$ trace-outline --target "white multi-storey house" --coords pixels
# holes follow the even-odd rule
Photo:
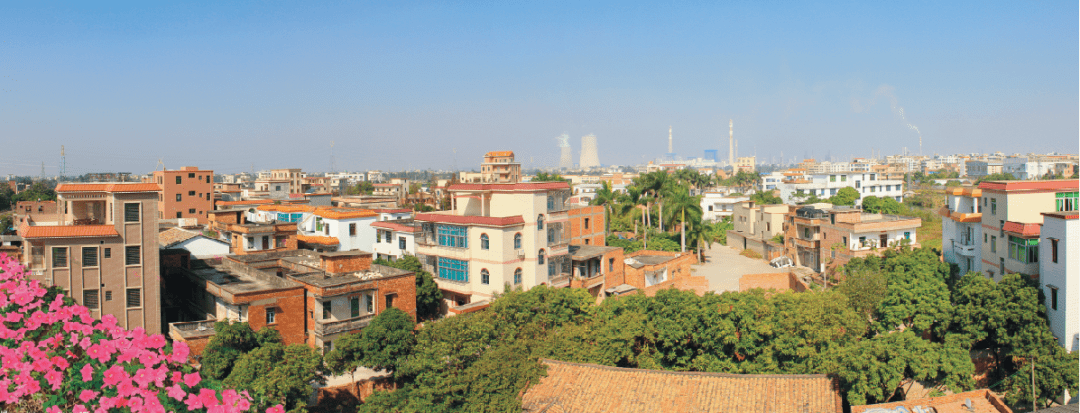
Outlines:
[[[874,196],[881,198],[888,197],[899,201],[903,201],[903,180],[887,180],[879,179],[878,173],[834,173],[832,174],[817,174],[785,180],[776,185],[780,192],[780,197],[787,203],[796,203],[812,195],[823,199],[836,195],[840,188],[851,187],[860,193],[860,199],[855,202],[859,206],[863,197]]]
[[[1080,270],[1077,263],[1080,262],[1080,221],[1080,214],[1075,210],[1059,212],[1043,212],[1043,224],[1041,232],[1041,253],[1039,259],[1040,282],[1043,286],[1046,299],[1047,315],[1051,330],[1061,345],[1069,351],[1080,351],[1080,314],[1075,307],[1080,301],[1080,286],[1076,285],[1080,276]],[[1073,310],[1069,310],[1070,303],[1074,306]]]
[[[964,187],[966,188],[951,188],[946,191],[946,205],[938,211],[942,218],[942,253],[945,261],[959,266],[961,274],[982,271],[981,241],[982,237],[982,208],[980,202],[982,191],[978,188]]]

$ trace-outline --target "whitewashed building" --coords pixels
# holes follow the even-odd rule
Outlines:
[[[1040,234],[1039,279],[1043,285],[1050,328],[1059,343],[1069,351],[1080,351],[1080,309],[1074,307],[1080,302],[1080,286],[1076,285],[1080,274],[1080,230],[1079,213],[1075,210],[1070,211],[1042,213],[1043,223]],[[1069,311],[1070,303],[1074,308]]]
[[[856,205],[861,205],[861,199],[867,196],[886,197],[892,198],[899,202],[903,200],[903,180],[889,180],[879,179],[878,173],[836,173],[834,174],[816,174],[810,175],[805,178],[787,179],[779,183],[777,187],[780,191],[780,196],[785,203],[794,204],[813,195],[823,199],[836,195],[841,188],[848,187],[854,188],[860,195],[860,199],[856,201]]]

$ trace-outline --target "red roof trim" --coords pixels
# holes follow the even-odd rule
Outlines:
[[[1022,223],[1010,221],[1006,221],[1002,231],[1018,234],[1026,237],[1039,236],[1041,229],[1041,224],[1029,223]]]
[[[407,208],[403,208],[399,209],[374,209],[375,212],[382,213],[390,214],[403,213],[407,213],[412,212],[412,210]]]
[[[123,192],[157,192],[161,191],[161,187],[153,183],[113,183],[111,184],[62,184],[56,187],[55,192]]]
[[[378,221],[370,224],[371,227],[382,228],[400,232],[406,232],[411,233],[420,231],[419,227],[384,221]]]
[[[458,224],[474,224],[479,225],[502,226],[524,224],[524,220],[521,216],[499,217],[471,216],[452,215],[446,214],[418,213],[414,219],[418,221]]]
[[[1061,212],[1044,212],[1040,214],[1044,216],[1049,216],[1057,218],[1069,220],[1076,219],[1080,218],[1080,212],[1076,211],[1065,211]]]
[[[120,235],[112,225],[80,225],[76,226],[27,226],[22,238],[67,238],[90,237],[111,237]]]
[[[1076,180],[1050,180],[1046,181],[990,181],[984,182],[979,185],[980,189],[1005,191],[1022,190],[1052,190],[1075,189],[1080,188],[1080,181]]]
[[[463,191],[486,190],[533,190],[556,189],[570,189],[569,183],[564,182],[531,182],[527,183],[503,184],[454,184],[449,187],[449,191]]]

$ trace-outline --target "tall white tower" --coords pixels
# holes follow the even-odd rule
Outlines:
[[[735,148],[734,150],[733,127],[733,120],[729,120],[729,165],[734,167],[735,158],[734,154]]]
[[[673,143],[672,132],[672,128],[673,127],[669,126],[669,136],[668,149],[667,153],[673,153]]]
[[[594,167],[599,167],[600,163],[598,158],[597,143],[597,139],[595,135],[591,134],[581,138],[581,147],[579,167],[583,169]]]

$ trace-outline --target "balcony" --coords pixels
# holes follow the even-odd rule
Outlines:
[[[816,249],[820,247],[820,240],[814,240],[798,238],[794,238],[796,245],[801,247],[808,248]]]
[[[973,257],[975,256],[976,245],[972,244],[968,245],[957,243],[953,245],[955,253],[962,256]]]
[[[343,332],[356,330],[367,326],[375,316],[375,313],[339,321],[326,322],[322,321],[315,321],[313,329],[317,336],[322,337]]]

